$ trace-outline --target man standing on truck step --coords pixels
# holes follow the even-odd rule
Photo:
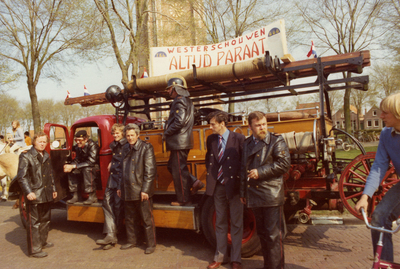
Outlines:
[[[255,216],[257,231],[261,243],[265,269],[279,269],[284,268],[284,252],[283,241],[285,234],[285,226],[283,209],[284,201],[284,195],[283,174],[289,170],[291,161],[288,148],[282,136],[271,134],[267,129],[267,119],[263,112],[256,111],[249,114],[248,120],[252,135],[245,140],[243,147],[241,174],[240,195],[242,203],[252,210]]]
[[[112,151],[112,158],[110,163],[108,166],[108,170],[110,173],[107,184],[102,205],[104,214],[104,223],[103,232],[107,236],[103,239],[97,240],[95,244],[104,245],[103,249],[106,250],[112,248],[117,242],[117,231],[122,227],[123,205],[121,197],[122,164],[123,150],[123,146],[128,142],[124,136],[124,125],[115,123],[110,130],[115,140],[109,144]]]
[[[48,234],[50,226],[51,212],[51,205],[57,196],[49,154],[45,150],[46,146],[49,142],[48,137],[45,133],[41,131],[36,134],[33,139],[33,147],[27,152],[20,154],[18,168],[17,179],[25,198],[28,223],[26,228],[28,252],[31,257],[40,258],[46,257],[48,254],[41,249],[53,247],[53,243],[47,242]]]
[[[126,139],[128,140],[128,144],[125,144],[123,148],[124,153],[122,166],[123,172],[121,187],[121,196],[124,201],[127,244],[121,246],[122,251],[137,246],[140,242],[140,224],[143,223],[146,239],[146,245],[145,254],[150,254],[154,252],[156,247],[156,242],[155,225],[152,210],[153,205],[152,198],[154,191],[154,181],[156,174],[156,161],[153,146],[149,143],[143,141],[139,139],[140,129],[136,124],[129,123],[124,130]]]
[[[187,166],[187,160],[190,149],[192,149],[194,144],[193,139],[194,111],[194,105],[189,97],[190,95],[187,89],[186,82],[184,78],[180,76],[175,76],[169,79],[166,89],[169,95],[174,100],[171,104],[169,117],[167,121],[163,137],[166,142],[166,148],[170,153],[168,164],[168,169],[173,178],[175,190],[178,199],[170,204],[173,206],[182,206],[190,204],[190,189],[192,188],[191,194],[195,194],[200,189],[204,187],[204,184],[190,173]]]
[[[96,182],[95,184],[96,175],[99,169],[98,160],[98,156],[99,148],[97,144],[92,140],[88,138],[87,132],[84,130],[79,130],[75,135],[75,140],[76,144],[71,150],[76,152],[76,156],[74,160],[69,164],[64,164],[64,172],[68,173],[69,190],[73,195],[72,199],[66,201],[69,204],[75,204],[78,200],[78,184],[83,181],[84,189],[85,193],[88,193],[88,199],[82,203],[86,205],[91,205],[92,203],[97,202],[96,189]]]
[[[228,263],[229,259],[228,248],[228,238],[229,220],[230,222],[230,231],[232,243],[230,254],[230,259],[233,269],[241,269],[241,250],[243,230],[243,206],[241,202],[239,194],[240,184],[240,171],[242,150],[245,137],[244,135],[230,131],[227,127],[229,116],[226,112],[220,111],[210,114],[210,127],[213,132],[207,139],[207,151],[205,160],[207,171],[207,177],[206,194],[214,197],[214,201],[216,216],[215,226],[216,240],[216,249],[214,257],[214,261],[207,266],[208,269],[214,269],[219,267],[223,263]]]

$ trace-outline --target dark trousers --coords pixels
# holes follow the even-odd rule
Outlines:
[[[230,231],[232,244],[230,254],[230,262],[241,262],[241,249],[243,233],[243,205],[240,200],[239,193],[230,199],[227,198],[225,185],[217,183],[214,192],[214,201],[216,216],[216,221],[215,226],[217,248],[214,257],[214,261],[219,262],[229,262],[228,245],[228,231],[230,225]]]
[[[78,190],[78,184],[83,181],[84,191],[84,192],[89,193],[96,191],[96,181],[95,183],[97,169],[90,167],[84,167],[86,168],[72,170],[72,172],[68,174],[69,190],[71,192],[77,192]]]
[[[154,219],[152,211],[152,197],[148,200],[144,201],[143,202],[139,200],[133,201],[124,201],[125,213],[125,221],[127,237],[127,243],[135,245],[139,244],[137,240],[138,240],[140,229],[140,224],[143,223],[144,229],[145,231],[147,247],[156,247],[156,239]]]
[[[46,244],[49,230],[50,226],[51,210],[51,203],[50,202],[46,203],[34,204],[27,203],[26,208],[28,216],[28,226],[26,229],[27,233],[28,253],[30,255],[41,252],[42,250],[42,246]]]
[[[190,189],[197,178],[192,175],[189,171],[187,165],[187,161],[188,155],[190,150],[172,150],[170,153],[170,157],[168,163],[168,169],[171,174],[173,178],[175,190],[177,197],[178,202],[184,203],[189,201]]]
[[[284,268],[284,249],[283,242],[285,230],[285,224],[283,212],[283,206],[278,206],[276,207],[266,207],[252,208],[256,221],[257,232],[260,239],[264,261],[264,269],[279,269]]]
[[[395,185],[390,188],[376,207],[372,214],[371,223],[372,226],[380,227],[384,227],[386,229],[392,229],[392,222],[396,220],[400,215],[400,201],[399,197],[400,191],[400,183],[396,183]],[[383,246],[381,255],[381,259],[393,262],[393,247],[392,234],[387,233],[383,233]],[[379,240],[380,233],[379,231],[371,230],[374,255],[375,253],[377,244]]]
[[[102,206],[104,214],[104,222],[103,233],[107,234],[110,233],[114,233],[116,234],[121,227],[122,223],[123,215],[123,202],[121,198],[117,194],[117,188],[106,188],[104,195],[104,200],[103,198]]]

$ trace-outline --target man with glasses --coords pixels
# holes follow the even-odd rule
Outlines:
[[[69,164],[64,164],[64,172],[68,174],[69,190],[73,195],[72,199],[68,200],[67,203],[72,204],[76,203],[78,200],[78,184],[83,181],[84,190],[88,195],[88,199],[82,203],[86,205],[91,205],[92,203],[97,202],[96,189],[96,182],[95,184],[96,173],[99,169],[98,162],[98,153],[99,149],[98,145],[88,138],[87,132],[84,130],[80,130],[75,134],[75,138],[76,146],[75,144],[71,150],[76,152],[76,156],[74,160]]]

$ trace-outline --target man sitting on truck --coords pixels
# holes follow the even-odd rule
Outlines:
[[[194,111],[194,105],[189,97],[190,95],[187,89],[185,78],[179,76],[169,79],[166,90],[173,101],[170,108],[170,113],[166,125],[163,137],[166,142],[166,148],[170,153],[168,164],[168,169],[173,178],[175,190],[178,199],[170,204],[173,206],[182,206],[190,203],[190,189],[192,188],[191,194],[195,194],[200,189],[204,187],[204,184],[190,173],[187,166],[187,160],[190,149],[192,149],[194,144],[193,139]]]
[[[73,196],[70,200],[67,200],[67,203],[72,204],[76,203],[78,200],[78,184],[83,181],[84,189],[85,193],[87,193],[89,197],[83,204],[87,205],[91,205],[92,203],[97,202],[96,189],[96,185],[95,180],[97,171],[99,170],[98,159],[98,154],[99,148],[97,144],[92,140],[88,138],[87,132],[84,130],[79,130],[75,135],[75,139],[76,145],[73,146],[72,151],[76,151],[76,156],[74,160],[69,164],[64,164],[64,172],[68,173],[69,190]]]

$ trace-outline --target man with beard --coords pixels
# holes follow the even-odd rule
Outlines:
[[[250,113],[248,118],[249,126],[253,134],[244,141],[242,158],[240,196],[242,203],[247,205],[254,213],[256,220],[256,225],[262,248],[265,269],[273,269],[284,268],[284,252],[283,241],[285,229],[285,225],[283,211],[284,197],[283,174],[289,170],[290,166],[290,154],[287,146],[282,136],[275,135],[267,131],[267,120],[264,113],[258,111]]]
[[[48,136],[43,132],[38,132],[33,139],[33,147],[28,151],[20,155],[19,159],[17,179],[25,198],[26,204],[26,209],[28,216],[28,226],[26,227],[27,237],[28,252],[31,257],[40,258],[46,257],[48,254],[41,249],[53,247],[53,243],[47,242],[48,234],[50,226],[51,212],[51,204],[57,196],[49,154],[45,150],[48,140]]]
[[[187,166],[187,160],[190,149],[192,149],[194,144],[193,139],[194,111],[194,105],[189,97],[190,95],[187,89],[185,78],[179,76],[169,79],[166,90],[168,94],[173,100],[171,104],[169,117],[167,121],[163,137],[166,142],[166,148],[170,153],[168,164],[168,169],[173,178],[175,190],[178,199],[170,204],[173,206],[182,206],[190,204],[190,199],[189,195],[194,194],[200,189],[204,187],[204,184],[190,173]],[[190,192],[191,187],[192,189],[191,193]]]

